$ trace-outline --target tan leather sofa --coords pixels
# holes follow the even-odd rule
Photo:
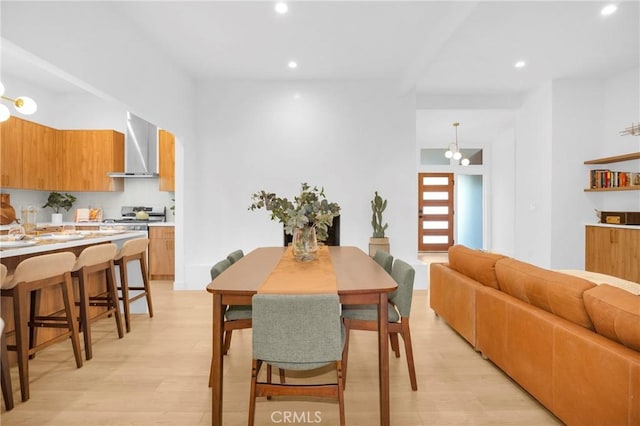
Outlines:
[[[430,265],[430,307],[476,349],[500,368],[565,423],[571,425],[640,425],[640,297],[620,288],[605,284],[598,285],[579,277],[545,269],[497,254],[482,252],[458,245],[449,249],[449,263],[435,263]]]

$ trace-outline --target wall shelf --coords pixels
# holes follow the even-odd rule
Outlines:
[[[623,191],[627,191],[640,190],[640,186],[636,185],[634,186],[619,187],[605,188],[588,188],[584,189],[584,192],[592,192]]]
[[[584,165],[597,164],[606,164],[625,161],[640,159],[640,152],[636,152],[632,153],[615,156],[601,158],[597,159],[584,161]]]

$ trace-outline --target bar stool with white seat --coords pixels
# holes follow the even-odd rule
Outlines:
[[[0,380],[6,411],[12,410],[14,406],[13,393],[8,358],[4,329],[5,324],[2,318],[0,318]],[[4,264],[0,264],[0,289],[7,276],[7,268]]]
[[[72,271],[72,276],[78,280],[79,294],[80,320],[80,327],[83,333],[86,360],[90,360],[92,356],[91,322],[113,315],[115,319],[119,339],[124,336],[118,294],[115,277],[114,258],[117,252],[117,246],[112,243],[86,247],[78,257]],[[105,290],[90,296],[89,281],[89,275],[104,274],[106,286]],[[93,317],[89,317],[89,309],[91,307],[106,307],[106,310]]]
[[[130,332],[130,303],[143,297],[146,297],[149,316],[153,318],[153,309],[151,297],[151,292],[148,278],[146,262],[146,253],[149,242],[149,238],[137,238],[125,241],[115,257],[115,265],[119,266],[120,284],[118,288],[121,292],[120,300],[122,300],[124,311],[126,332]],[[128,277],[127,264],[133,261],[139,261],[143,284],[136,286],[129,286]],[[134,296],[129,296],[129,290],[142,291]]]
[[[70,337],[74,354],[75,361],[78,368],[82,367],[82,357],[78,332],[78,325],[75,317],[72,281],[70,272],[76,260],[76,256],[70,251],[36,256],[24,260],[18,264],[12,277],[3,283],[0,295],[13,298],[13,303],[16,345],[8,345],[8,350],[16,350],[17,356],[22,397],[22,401],[27,401],[29,397],[29,382],[28,357],[50,345]],[[38,311],[40,291],[45,288],[60,289],[65,308],[60,312],[45,316],[40,316]],[[40,327],[67,328],[66,332],[42,343],[38,344],[35,338],[35,329]],[[31,310],[29,304],[31,298]]]

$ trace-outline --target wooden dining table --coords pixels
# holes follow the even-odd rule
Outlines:
[[[370,257],[359,248],[346,246],[327,247],[335,274],[338,295],[342,304],[374,304],[378,306],[378,339],[379,395],[380,425],[390,425],[389,372],[389,354],[387,338],[388,330],[388,294],[396,289],[397,285],[390,275]],[[212,425],[217,426],[223,425],[223,330],[224,312],[228,305],[251,305],[252,297],[269,276],[284,255],[291,255],[285,247],[262,247],[252,251],[235,263],[208,285],[206,290],[213,294],[212,387]]]

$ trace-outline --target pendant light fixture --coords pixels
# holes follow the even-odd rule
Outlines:
[[[465,158],[462,158],[463,156],[459,148],[458,141],[458,133],[457,133],[460,123],[454,121],[453,125],[455,129],[455,142],[451,143],[445,153],[445,157],[448,159],[452,159],[458,162],[464,166],[470,165],[469,159]]]
[[[32,99],[26,96],[22,96],[15,98],[11,98],[4,95],[5,91],[4,85],[0,82],[0,98],[4,101],[10,102],[19,113],[26,115],[31,115],[37,111],[37,106],[36,102]],[[4,103],[0,103],[0,122],[3,122],[9,119],[11,115],[11,113],[9,109]]]

